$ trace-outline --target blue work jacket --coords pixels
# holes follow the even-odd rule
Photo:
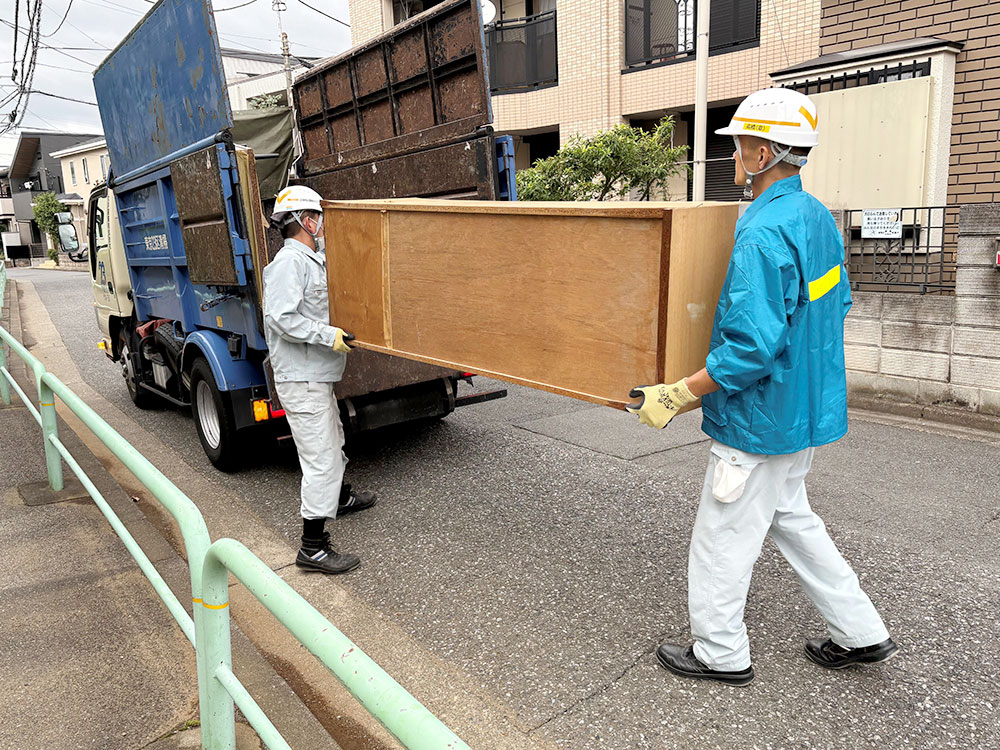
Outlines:
[[[703,398],[703,431],[715,440],[743,451],[761,454],[786,454],[835,441],[847,433],[846,379],[843,334],[844,319],[851,305],[850,286],[845,272],[843,240],[829,211],[814,197],[803,191],[799,175],[777,181],[752,203],[736,225],[734,248],[715,315],[706,371],[721,389]]]

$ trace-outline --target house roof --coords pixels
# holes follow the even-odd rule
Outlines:
[[[916,38],[854,49],[825,55],[770,73],[771,77],[785,77],[831,67],[841,67],[887,56],[924,53],[941,48],[949,48],[956,52],[961,51],[965,43],[933,37],[916,37]]]
[[[83,142],[59,151],[51,152],[49,155],[54,158],[59,158],[101,148],[106,148],[106,139],[103,137],[98,138]]]
[[[232,58],[272,63],[279,65],[284,65],[284,58],[282,54],[258,52],[239,49],[222,47],[220,50],[222,56]],[[305,57],[292,55],[294,61],[296,58],[310,62],[320,59],[316,57]]]
[[[42,138],[52,136],[64,136],[75,137],[81,140],[99,138],[101,134],[79,133],[58,133],[22,130],[19,134],[9,169],[9,177],[14,178],[26,177],[35,159]]]

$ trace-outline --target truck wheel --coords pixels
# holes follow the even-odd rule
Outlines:
[[[137,408],[145,410],[154,407],[155,396],[139,386],[141,374],[134,371],[131,355],[130,338],[127,331],[123,329],[119,334],[119,358],[121,362],[123,379],[132,402]]]
[[[243,458],[240,436],[236,429],[231,407],[218,388],[210,367],[205,359],[199,357],[192,368],[190,389],[192,414],[203,449],[213,465],[222,471],[230,472],[239,468]]]

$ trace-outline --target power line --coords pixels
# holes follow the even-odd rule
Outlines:
[[[257,0],[249,0],[241,4],[232,6],[225,8],[213,8],[214,13],[221,12],[238,9],[253,4]]]
[[[93,70],[82,69],[65,67],[42,63],[36,63],[36,66],[71,72],[86,74],[92,74]],[[5,61],[0,61],[0,64],[6,64],[12,61],[3,60]]]
[[[108,0],[104,0],[104,2],[96,2],[96,0],[81,0],[84,2],[97,7],[114,10],[136,16],[144,15],[141,12],[129,7],[119,5]]]
[[[48,38],[54,36],[62,27],[68,17],[71,7],[72,9],[73,0],[69,0],[67,7],[63,16],[61,20],[58,25],[54,31],[48,34],[40,35],[43,37]]]
[[[41,42],[39,42],[40,46],[49,49],[70,58],[88,65],[94,65],[94,63],[63,51],[63,49]],[[0,18],[0,22],[11,28],[16,28],[14,24],[4,19]],[[94,49],[89,51],[102,51]]]
[[[97,102],[93,102],[54,94],[39,90],[32,89],[27,91],[28,94],[34,94],[62,100],[94,106],[98,106]]]
[[[350,24],[343,21],[307,3],[303,0],[298,1],[304,6],[350,29]]]
[[[90,35],[85,31],[71,22],[69,22],[69,26],[70,26],[98,45],[101,50],[109,51],[111,48],[106,46],[101,42]]]

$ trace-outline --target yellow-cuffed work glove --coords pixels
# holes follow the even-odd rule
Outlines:
[[[339,328],[335,328],[335,336],[334,343],[332,347],[334,351],[342,353],[349,353],[353,347],[347,342],[354,340],[355,337],[351,334],[346,332]]]
[[[650,386],[641,386],[634,388],[628,393],[631,398],[642,398],[638,403],[629,404],[626,408],[630,413],[637,414],[641,423],[657,429],[663,429],[684,405],[697,400],[695,396],[690,392],[683,379],[671,385],[662,384]]]

